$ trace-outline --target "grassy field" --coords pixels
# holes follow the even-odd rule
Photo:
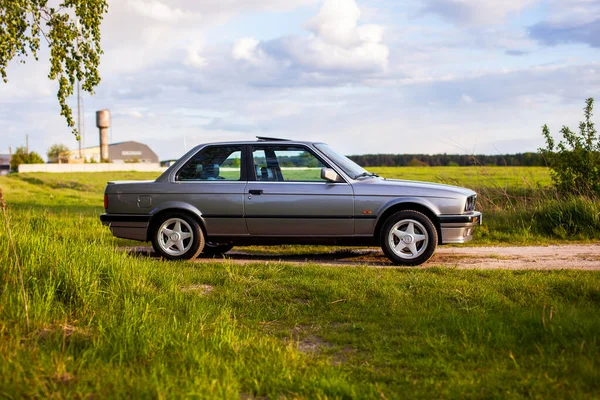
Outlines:
[[[483,188],[503,188],[507,190],[516,189],[520,190],[550,186],[551,182],[549,170],[544,167],[485,167],[473,166],[471,167],[372,167],[367,169],[386,178],[429,181],[456,185],[478,189]]]
[[[108,179],[152,179],[153,174],[121,173],[113,174],[37,174],[0,177],[0,185],[8,204],[8,218],[18,257],[13,254],[4,217],[0,218],[0,397],[15,398],[253,398],[565,398],[584,399],[600,397],[600,273],[580,271],[466,271],[444,268],[411,268],[327,267],[313,264],[297,265],[270,262],[257,264],[169,262],[127,253],[118,248],[132,243],[115,238],[97,220],[102,210],[102,189]],[[23,289],[29,306],[25,312]]]

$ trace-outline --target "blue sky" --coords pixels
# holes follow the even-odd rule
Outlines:
[[[543,145],[541,126],[546,122],[555,133],[565,124],[576,129],[586,97],[600,97],[600,0],[288,0],[109,0],[110,9],[102,26],[104,54],[101,67],[102,82],[93,96],[85,94],[85,146],[93,146],[99,141],[94,119],[95,110],[107,108],[113,112],[112,141],[136,140],[149,144],[162,159],[176,158],[194,144],[227,140],[251,140],[258,135],[324,141],[347,154],[376,153],[510,153],[532,151]],[[24,144],[28,133],[30,148],[44,155],[51,143],[63,143],[74,148],[78,146],[58,111],[56,84],[46,78],[49,67],[44,50],[38,62],[28,58],[25,65],[13,62],[8,71],[9,83],[0,86],[0,153]]]

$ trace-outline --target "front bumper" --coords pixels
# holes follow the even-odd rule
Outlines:
[[[121,238],[142,241],[147,241],[148,228],[151,216],[146,215],[126,214],[101,214],[100,219],[103,225],[109,226],[114,236]]]
[[[475,211],[468,214],[458,215],[443,215],[439,217],[442,237],[442,244],[458,244],[467,242],[471,240],[474,226],[482,224],[482,213]]]

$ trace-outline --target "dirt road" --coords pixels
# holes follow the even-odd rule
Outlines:
[[[563,269],[600,270],[600,243],[591,245],[573,245],[518,247],[439,247],[431,260],[421,267],[444,266],[462,269]],[[302,264],[307,263],[317,263],[325,265],[367,265],[377,267],[394,267],[384,255],[380,249],[356,249],[348,248],[347,250],[306,255],[278,254],[262,254],[244,249],[238,250],[234,249],[223,258],[199,258],[194,262],[234,262],[243,264],[261,262],[281,262]],[[150,247],[129,247],[122,250],[141,256],[155,256]]]

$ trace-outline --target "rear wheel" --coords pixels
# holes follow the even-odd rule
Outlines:
[[[154,225],[155,228],[152,235],[152,244],[155,251],[164,258],[171,260],[176,260],[191,259],[197,257],[201,252],[205,244],[204,236],[202,230],[196,221],[191,217],[184,213],[173,212],[163,215]]]
[[[389,259],[396,264],[405,265],[420,265],[427,261],[434,253],[437,246],[438,238],[437,231],[431,220],[425,215],[419,212],[411,210],[396,212],[384,223],[381,233],[381,246],[384,252]]]
[[[202,255],[210,257],[215,256],[221,256],[231,250],[235,246],[232,244],[224,244],[207,241],[206,240],[204,248],[202,252]]]

